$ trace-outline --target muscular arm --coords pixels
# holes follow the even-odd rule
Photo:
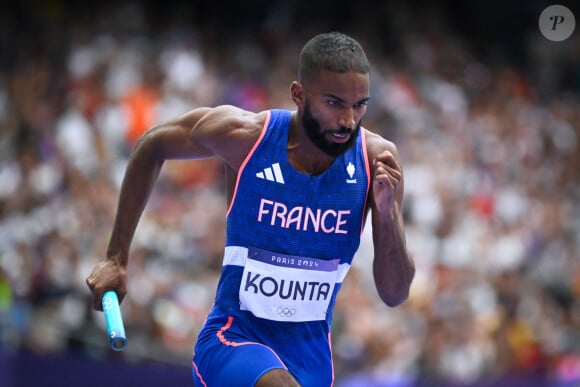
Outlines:
[[[260,128],[259,122],[255,120],[255,115],[230,106],[223,106],[212,109],[202,108],[194,110],[170,122],[151,128],[138,141],[131,155],[121,188],[115,223],[107,252],[107,256],[116,260],[124,268],[127,263],[128,250],[139,219],[153,189],[165,160],[176,159],[198,159],[219,156],[232,168],[237,169],[245,156],[246,150],[253,144],[255,128]]]
[[[367,141],[373,174],[370,202],[372,213],[373,241],[374,245],[373,275],[378,294],[385,304],[393,307],[402,303],[408,298],[410,288],[415,272],[414,262],[407,252],[402,211],[402,206],[404,186],[403,175],[396,148],[393,144],[375,135],[369,134]]]
[[[207,113],[210,109],[204,108],[195,110],[177,120],[151,128],[137,142],[131,154],[121,187],[115,221],[107,252],[107,259],[113,260],[124,269],[127,265],[129,248],[138,222],[153,189],[165,160],[180,158],[200,158],[212,156],[211,152],[201,144],[192,142],[190,138],[190,125],[193,125]]]
[[[93,293],[93,307],[98,310],[102,310],[101,301],[102,294],[107,290],[112,289],[116,290],[121,301],[126,292],[126,270],[129,258],[129,250],[137,225],[157,180],[165,160],[178,159],[200,159],[216,156],[221,157],[231,169],[237,170],[259,133],[264,115],[251,113],[231,106],[222,106],[214,108],[199,108],[168,122],[149,129],[137,142],[131,154],[121,188],[115,220],[105,259],[96,266],[87,279],[87,284]]]

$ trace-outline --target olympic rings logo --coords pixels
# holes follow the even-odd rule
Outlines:
[[[295,316],[296,311],[294,308],[282,307],[278,307],[276,310],[277,314],[281,317],[292,317],[294,314]]]

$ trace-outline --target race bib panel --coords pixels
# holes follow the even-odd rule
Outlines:
[[[336,282],[339,259],[327,260],[286,255],[250,247],[248,253],[240,286],[239,293],[241,310],[248,310],[257,317],[278,321],[295,322],[324,320],[330,303]]]

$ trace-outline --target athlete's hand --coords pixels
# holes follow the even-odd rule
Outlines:
[[[106,260],[97,264],[85,281],[93,294],[93,307],[95,310],[102,311],[102,298],[104,293],[108,290],[112,290],[116,291],[120,303],[126,294],[126,285],[127,281],[126,276],[126,269],[113,260]]]
[[[389,214],[394,204],[398,186],[402,177],[401,169],[394,155],[390,151],[386,150],[377,156],[373,162],[374,168],[373,191],[373,196],[377,210],[382,214]]]

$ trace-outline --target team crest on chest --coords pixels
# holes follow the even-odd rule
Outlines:
[[[352,184],[356,184],[357,182],[357,180],[353,178],[355,173],[356,169],[353,163],[351,162],[349,162],[346,168],[346,171],[349,177],[350,178],[346,179],[346,183]]]

